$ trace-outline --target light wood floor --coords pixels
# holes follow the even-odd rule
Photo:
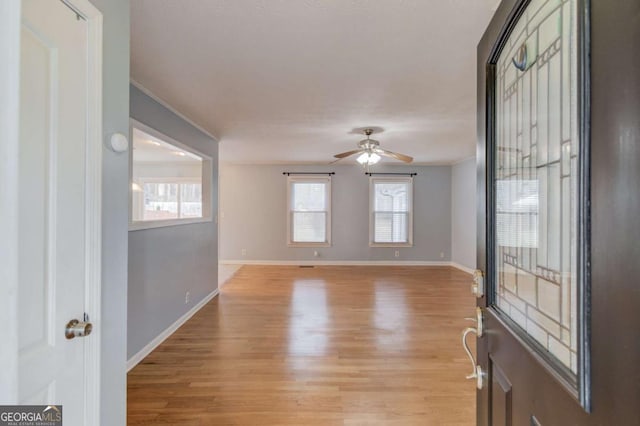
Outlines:
[[[469,290],[470,276],[450,267],[317,267],[313,268],[244,266],[223,288],[219,295],[128,374],[128,424],[227,425],[473,425],[475,420],[475,384],[463,378],[472,368],[460,344],[461,330],[470,323],[463,318],[473,316],[475,301]]]

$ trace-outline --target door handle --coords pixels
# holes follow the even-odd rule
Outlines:
[[[484,333],[484,329],[483,312],[481,308],[480,307],[476,307],[476,318],[465,318],[465,320],[468,320],[476,323],[476,328],[475,330],[477,337],[482,337]]]
[[[473,372],[466,376],[466,379],[476,379],[476,386],[478,390],[482,390],[484,383],[484,378],[486,374],[482,369],[480,365],[477,364],[469,347],[466,340],[468,334],[473,333],[478,335],[478,330],[472,327],[468,327],[463,330],[462,335],[462,341],[463,347],[472,364]]]
[[[91,334],[93,325],[89,322],[82,322],[76,319],[73,319],[66,324],[65,331],[65,337],[68,339],[72,339],[76,337],[85,337]]]

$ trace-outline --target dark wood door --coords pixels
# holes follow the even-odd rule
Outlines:
[[[479,425],[640,425],[640,0],[503,0],[478,46],[478,267],[483,276],[483,293],[477,302],[482,311],[484,332],[477,340],[477,361],[483,381],[477,395],[477,421]]]

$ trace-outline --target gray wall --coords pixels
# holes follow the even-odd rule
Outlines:
[[[375,166],[378,172],[403,172],[414,171],[418,173],[414,180],[414,247],[389,248],[369,247],[369,178],[358,165],[318,166],[233,165],[223,164],[220,173],[220,246],[221,260],[333,260],[356,261],[370,260],[431,261],[450,261],[451,254],[451,168],[447,166],[427,166],[405,167]],[[332,179],[332,247],[310,248],[292,248],[286,246],[287,186],[282,171],[336,171]],[[313,258],[314,249],[320,252],[320,258]],[[395,249],[400,251],[400,258],[394,258]],[[246,255],[242,256],[242,249],[247,249]]]
[[[452,261],[468,268],[475,269],[476,261],[476,162],[474,157],[459,163],[452,166],[452,227],[451,231],[452,239]]]
[[[102,320],[100,325],[101,337],[101,425],[126,425],[126,339],[127,317],[127,238],[128,216],[128,154],[117,154],[108,149],[103,148],[102,235]],[[103,14],[103,130],[106,143],[109,135],[116,132],[128,134],[129,122],[129,22],[130,6],[128,0],[90,0]]]
[[[128,340],[127,353],[129,358],[138,352],[196,304],[217,288],[217,249],[218,243],[216,222],[209,222],[133,231],[129,232]],[[212,212],[217,212],[218,143],[136,88],[131,85],[131,117],[184,144],[211,157],[212,161]],[[185,305],[185,294],[190,291],[190,302]]]

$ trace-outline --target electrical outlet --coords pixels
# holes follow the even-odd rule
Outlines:
[[[400,254],[399,250],[395,250],[395,256],[397,259],[400,255]]]
[[[319,252],[316,250],[314,250],[313,255],[315,257],[319,257]]]
[[[440,254],[440,258],[444,258],[445,256],[444,252],[441,252]]]
[[[190,301],[190,293],[188,290],[185,294],[185,304],[188,304]]]
[[[242,249],[241,251],[241,255],[244,256],[246,256],[247,252],[247,251],[246,249]]]

